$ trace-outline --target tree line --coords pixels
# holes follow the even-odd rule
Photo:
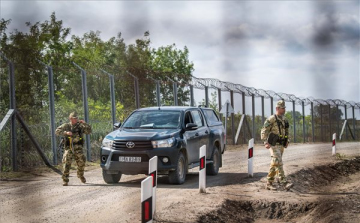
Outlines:
[[[71,28],[63,26],[63,20],[58,20],[54,11],[48,20],[34,23],[26,22],[28,30],[24,32],[16,30],[11,31],[7,28],[12,21],[1,18],[0,23],[0,51],[4,53],[8,59],[14,63],[15,69],[16,97],[17,107],[30,123],[35,123],[39,121],[39,113],[48,114],[48,86],[45,66],[41,62],[53,66],[54,78],[56,113],[59,117],[66,115],[72,109],[82,110],[81,106],[82,98],[80,70],[74,66],[73,62],[77,64],[87,72],[87,82],[90,117],[105,118],[110,118],[109,80],[102,70],[114,75],[115,83],[116,107],[119,113],[117,119],[123,118],[122,110],[131,110],[135,109],[134,96],[134,80],[131,74],[139,79],[140,87],[140,99],[141,107],[156,105],[156,86],[154,80],[160,80],[162,84],[161,89],[161,104],[170,106],[173,102],[172,84],[168,78],[179,83],[188,83],[191,79],[191,74],[194,70],[194,65],[189,59],[189,50],[186,46],[182,49],[178,49],[175,44],[155,48],[151,46],[150,34],[147,30],[142,37],[137,39],[131,44],[126,44],[121,32],[107,40],[102,40],[100,31],[89,31],[81,36],[71,35]],[[8,88],[6,64],[2,59],[0,77],[1,93],[0,102],[2,115],[8,110],[9,98]],[[181,87],[178,90],[178,97],[179,105],[184,105],[189,99],[189,90]]]

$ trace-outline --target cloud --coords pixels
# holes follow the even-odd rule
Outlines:
[[[121,32],[126,44],[134,43],[136,39],[142,38],[145,31],[149,31],[153,48],[174,44],[180,49],[187,45],[190,52],[189,59],[195,63],[195,76],[214,78],[254,87],[289,93],[299,96],[312,96],[316,98],[338,98],[348,100],[360,101],[359,54],[360,45],[359,30],[359,1],[353,1],[43,1],[39,3],[34,1],[18,2],[1,2],[1,15],[13,19],[9,31],[15,28],[27,30],[24,24],[27,20],[34,22],[48,20],[51,12],[55,11],[58,18],[64,21],[64,26],[72,28],[72,34],[80,36],[91,30],[100,30],[102,39],[108,39]],[[280,80],[287,84],[278,88]]]
[[[6,20],[11,19],[11,23],[8,27],[8,31],[14,31],[15,29],[19,31],[26,31],[29,29],[28,28],[25,23],[27,22],[31,22],[33,24],[38,21],[42,19],[41,13],[37,13],[39,12],[41,8],[41,4],[37,2],[23,1],[24,2],[15,1],[13,2],[1,2],[1,4],[2,8],[0,9],[1,13],[1,18],[3,18]],[[16,18],[15,18],[11,15],[16,15]]]

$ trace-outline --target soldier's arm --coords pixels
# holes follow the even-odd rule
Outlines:
[[[63,124],[56,129],[55,134],[59,136],[67,136],[68,134],[67,135],[66,123]]]
[[[288,136],[288,145],[290,141],[289,132],[289,122],[287,120],[284,122],[287,122],[288,127],[286,128],[285,129],[285,135]],[[286,145],[285,149],[287,147]],[[287,123],[285,123],[285,124],[286,124]]]
[[[268,137],[271,130],[272,124],[270,119],[268,117],[264,123],[264,124],[261,130],[261,140],[265,141],[264,142],[265,145],[267,142]]]
[[[285,128],[285,135],[289,136],[289,127],[287,128]],[[289,125],[288,121],[286,121],[288,124]]]
[[[90,134],[92,131],[91,126],[84,121],[82,120],[81,124],[80,125],[82,129],[84,134]]]

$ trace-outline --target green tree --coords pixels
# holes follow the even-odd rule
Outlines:
[[[16,92],[21,92],[21,94],[16,94],[17,107],[29,121],[36,122],[40,117],[37,115],[39,110],[43,109],[46,105],[47,97],[47,82],[45,68],[38,60],[42,60],[48,64],[52,60],[57,61],[57,64],[61,62],[56,55],[68,55],[71,47],[66,40],[71,30],[62,26],[62,22],[56,19],[55,12],[50,17],[50,21],[46,21],[42,23],[38,22],[34,24],[27,22],[26,24],[30,32],[24,33],[17,30],[6,36],[4,27],[10,22],[2,20],[1,25],[1,31],[2,35],[1,42],[1,49],[11,61],[15,63],[15,76]],[[55,78],[54,84],[56,89],[61,89],[62,82]]]
[[[329,106],[327,105],[317,105],[315,106],[314,107],[314,117],[319,118],[320,118],[322,113],[323,117],[324,118],[329,119]],[[330,119],[333,123],[334,122],[337,120],[341,120],[341,118],[343,115],[343,114],[342,110],[337,108],[338,107],[331,107],[330,110]]]
[[[186,89],[184,84],[189,82],[191,79],[191,74],[194,70],[194,64],[189,61],[189,49],[185,46],[183,50],[177,49],[175,44],[151,50],[150,67],[154,72],[153,76],[157,79],[162,80],[163,86],[167,86],[161,88],[162,100],[162,104],[168,105],[172,105],[174,100],[173,91],[173,84],[167,79],[169,78],[174,81],[181,84],[178,87],[178,105],[184,105],[189,99],[189,90]]]

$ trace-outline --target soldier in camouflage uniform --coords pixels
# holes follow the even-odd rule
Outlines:
[[[276,114],[271,116],[267,118],[261,130],[261,138],[264,142],[265,148],[270,150],[271,160],[270,169],[268,174],[267,179],[266,189],[271,190],[278,190],[273,184],[276,174],[278,174],[279,179],[282,186],[286,189],[290,189],[294,184],[287,182],[283,168],[282,156],[284,151],[288,144],[289,123],[284,116],[285,112],[285,101],[281,100],[277,102],[276,110]],[[276,141],[276,145],[270,145],[270,142],[268,142],[270,132],[276,135],[280,138]]]
[[[70,123],[65,123],[60,126],[56,129],[56,135],[65,137],[65,149],[62,162],[63,164],[63,173],[62,177],[63,181],[63,186],[67,186],[69,181],[69,174],[73,157],[74,157],[78,167],[77,172],[77,176],[81,181],[82,183],[86,183],[86,180],[84,176],[84,171],[86,159],[85,155],[83,153],[83,147],[84,141],[83,134],[91,134],[91,126],[82,120],[78,120],[76,112],[72,112],[69,116]]]

